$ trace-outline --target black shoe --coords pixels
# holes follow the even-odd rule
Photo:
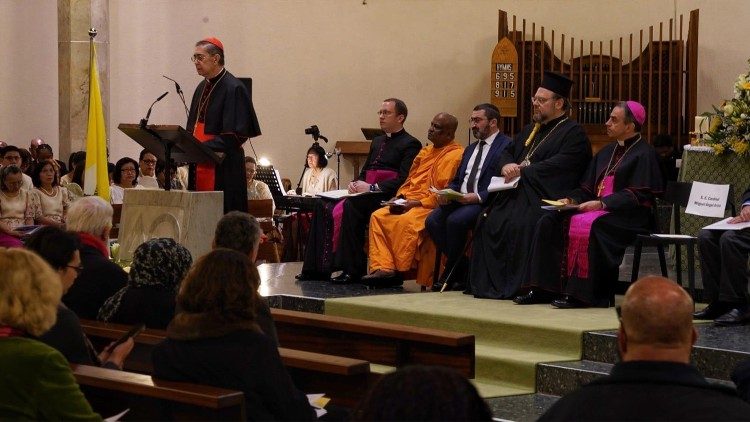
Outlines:
[[[697,320],[714,320],[719,317],[725,314],[732,307],[724,303],[717,301],[715,301],[708,304],[703,310],[699,311],[693,313],[693,318]]]
[[[744,325],[750,323],[750,307],[746,306],[736,308],[732,309],[723,315],[715,319],[714,324],[718,326],[733,326]]]
[[[588,305],[580,301],[569,296],[565,296],[564,298],[555,300],[551,302],[552,306],[561,309],[586,308]]]
[[[342,285],[351,284],[355,283],[359,281],[357,277],[351,275],[345,272],[342,272],[341,274],[337,276],[330,279],[330,281],[334,284]]]
[[[299,281],[324,281],[330,279],[330,273],[325,273],[309,272],[303,271],[295,276],[295,279]]]
[[[527,294],[518,296],[513,299],[513,302],[520,305],[538,304],[547,303],[551,303],[553,299],[553,295],[547,292],[543,291],[534,290],[530,290]]]

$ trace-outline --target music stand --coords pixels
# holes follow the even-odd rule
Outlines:
[[[172,160],[179,162],[196,163],[210,161],[220,164],[222,160],[214,151],[204,145],[183,128],[178,125],[148,125],[143,127],[139,124],[132,124],[122,123],[117,128],[157,157],[165,161],[165,180],[171,180],[171,174]],[[171,183],[165,183],[165,191],[171,190]]]
[[[254,178],[267,184],[273,197],[281,196],[285,196],[286,192],[282,188],[282,184],[279,172],[271,165],[265,166],[257,165],[255,177]]]
[[[366,139],[372,141],[375,137],[385,135],[385,133],[382,129],[378,128],[361,128],[361,130],[365,138]]]

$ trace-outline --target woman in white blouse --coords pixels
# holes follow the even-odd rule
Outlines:
[[[58,226],[59,227],[64,227],[67,211],[72,199],[70,193],[66,188],[59,185],[59,178],[58,169],[54,162],[50,160],[45,160],[36,165],[32,174],[32,180],[34,184],[36,192],[39,198],[40,208],[34,220],[37,224]]]
[[[110,187],[110,198],[112,204],[123,204],[124,190],[133,188],[142,189],[142,187],[137,183],[137,179],[139,172],[139,166],[137,161],[129,157],[124,157],[117,161],[113,175],[113,183]]]
[[[21,226],[32,225],[39,208],[38,197],[35,192],[27,190],[21,188],[23,184],[23,174],[19,167],[10,165],[0,168],[0,247],[20,247],[24,244],[20,240],[23,234],[14,230]]]
[[[324,149],[318,145],[313,145],[307,152],[307,168],[303,174],[301,187],[302,189],[302,194],[314,195],[318,193],[336,189],[337,180],[335,171],[327,167],[328,161],[325,155]]]

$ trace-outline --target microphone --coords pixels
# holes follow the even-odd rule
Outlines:
[[[161,95],[153,102],[148,110],[146,117],[143,119],[141,119],[140,126],[143,128],[145,128],[147,124],[154,105],[168,95],[168,91]]]
[[[329,152],[325,154],[325,156],[328,160],[329,159],[335,155],[335,153],[333,152]]]
[[[175,80],[165,75],[161,75],[165,78],[173,82],[174,82],[176,90],[180,98],[183,103],[185,110],[186,114],[189,118],[189,110],[186,104],[184,94],[178,82]]]

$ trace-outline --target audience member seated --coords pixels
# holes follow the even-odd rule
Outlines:
[[[88,319],[96,319],[99,310],[105,301],[126,285],[127,275],[121,268],[109,259],[108,238],[112,223],[113,210],[110,204],[97,196],[90,196],[79,199],[72,204],[68,212],[67,229],[76,233],[81,242],[80,254],[83,268],[75,283],[63,297],[63,302],[81,318]]]
[[[60,177],[60,185],[65,186],[69,183],[74,182],[72,180],[76,167],[83,164],[85,170],[86,151],[76,151],[71,154],[69,160],[68,166],[69,172]]]
[[[23,174],[18,166],[14,165],[9,165],[0,168],[0,246],[7,247],[18,247],[22,246],[21,238],[23,234],[14,230],[19,227],[26,225],[33,225],[34,221],[34,217],[37,213],[39,208],[39,199],[35,192],[22,189],[23,180],[22,178]]]
[[[25,175],[31,177],[35,164],[30,152],[24,148],[19,148],[19,152],[21,156],[21,162],[20,167]]]
[[[34,221],[38,224],[64,227],[67,213],[69,207],[74,198],[70,194],[67,188],[59,185],[59,177],[57,169],[51,160],[37,162],[32,174],[32,178],[39,201],[40,206]]]
[[[100,416],[93,411],[78,386],[68,363],[60,352],[32,337],[41,335],[54,325],[62,288],[58,276],[48,264],[34,253],[25,250],[0,248],[0,328],[0,398],[0,420],[101,420]]]
[[[254,179],[257,169],[257,164],[254,158],[249,156],[245,158],[245,164],[247,187],[247,196],[248,200],[269,199],[273,199],[270,189],[267,184],[259,180]],[[275,203],[273,203],[272,209],[275,213]]]
[[[212,248],[225,248],[234,250],[247,256],[254,263],[257,257],[262,231],[256,219],[248,213],[237,211],[230,211],[219,220],[215,232]],[[276,330],[269,306],[259,295],[257,304],[256,321],[263,332],[278,346],[278,340]],[[259,287],[260,280],[258,280],[256,291]]]
[[[381,202],[391,199],[406,179],[414,159],[421,149],[421,143],[404,129],[404,124],[408,114],[407,106],[402,100],[391,98],[384,100],[378,112],[381,128],[386,134],[374,138],[370,146],[370,151],[359,175],[347,187],[349,193],[371,192],[367,195],[351,196],[342,201],[320,201],[316,204],[306,245],[304,262],[302,272],[295,277],[300,280],[328,280],[336,284],[347,284],[360,282],[359,278],[367,273],[367,254],[363,247],[367,233],[366,228],[372,213],[381,207]],[[332,271],[342,270],[340,274],[331,279]]]
[[[646,112],[642,105],[634,101],[619,102],[612,110],[606,125],[608,135],[617,141],[604,147],[591,161],[579,187],[558,202],[577,205],[577,213],[572,215],[556,210],[548,210],[537,222],[526,269],[523,289],[531,289],[528,293],[513,299],[517,304],[550,303],[557,308],[572,308],[593,306],[606,307],[614,304],[614,290],[618,280],[619,268],[627,247],[634,242],[637,235],[648,233],[651,223],[652,207],[656,206],[654,197],[664,188],[655,150],[641,136],[641,128],[646,119]],[[563,293],[563,298],[555,299]]]
[[[479,395],[476,389],[464,376],[453,370],[445,367],[416,365],[402,368],[383,376],[368,393],[355,412],[353,420],[360,421],[492,421],[492,414],[487,404]]]
[[[132,338],[116,347],[111,353],[107,350],[97,354],[83,332],[78,317],[60,301],[58,306],[56,322],[50,329],[39,337],[41,341],[61,352],[70,363],[93,365],[99,365],[114,369],[121,369],[124,361],[134,345]],[[63,287],[63,294],[69,290],[82,268],[79,250],[80,243],[76,235],[52,226],[42,228],[33,234],[25,243],[25,247],[41,256],[58,274]]]
[[[748,296],[748,257],[750,253],[750,230],[703,230],[699,231],[698,238],[698,245],[704,293],[710,305],[704,309],[693,314],[696,319],[705,320],[713,319],[716,325],[726,326],[750,324],[750,302]],[[750,186],[743,194],[740,214],[729,222],[733,224],[750,221]]]
[[[301,190],[301,194],[314,195],[321,192],[335,190],[337,186],[337,176],[334,170],[327,167],[328,161],[325,155],[325,150],[317,144],[308,149],[307,154],[307,168],[304,172],[302,177]]]
[[[35,166],[40,163],[44,162],[48,160],[52,160],[55,164],[58,174],[64,174],[68,172],[66,165],[63,161],[55,159],[52,148],[49,144],[43,143],[38,145],[36,152],[34,167]],[[34,142],[32,140],[32,145]]]
[[[23,162],[20,150],[18,147],[11,145],[6,145],[0,153],[2,167],[5,167],[15,165],[22,171],[22,184],[21,188],[25,190],[29,190],[33,189],[33,184],[30,176],[24,173],[23,172]]]
[[[632,284],[626,292],[621,311],[618,346],[622,361],[614,365],[609,376],[601,378],[560,399],[539,420],[748,420],[750,416],[750,405],[739,398],[735,389],[724,385],[710,384],[690,363],[691,350],[698,336],[692,324],[693,301],[681,286],[663,277],[646,277]]]
[[[149,239],[137,247],[134,253],[127,284],[104,303],[97,315],[100,321],[131,325],[143,323],[149,328],[165,329],[174,316],[177,291],[192,262],[191,254],[186,248],[169,238]]]
[[[182,284],[177,300],[179,311],[167,329],[167,339],[156,347],[152,354],[155,378],[167,380],[190,382],[243,391],[248,420],[313,420],[315,414],[305,395],[294,386],[281,361],[277,347],[258,327],[255,317],[257,304],[260,300],[257,291],[259,276],[256,268],[246,255],[232,250],[219,248],[198,259]]]
[[[125,189],[137,188],[139,189],[143,188],[138,182],[139,166],[137,162],[131,158],[125,156],[116,162],[113,177],[113,183],[110,187],[110,200],[111,204],[122,204],[123,202]]]
[[[402,284],[401,273],[417,267],[416,283],[428,288],[432,283],[432,274],[434,267],[435,248],[425,229],[425,221],[430,213],[438,204],[438,196],[430,191],[431,186],[441,190],[446,187],[452,179],[461,161],[463,149],[454,139],[455,133],[458,123],[456,117],[446,113],[439,113],[432,120],[427,137],[433,144],[422,149],[414,160],[408,175],[404,183],[389,201],[391,205],[380,209],[371,214],[369,229],[369,274],[361,278],[365,284],[373,286],[390,286]]]
[[[152,153],[146,149],[144,149],[140,152],[139,159],[139,172],[138,181],[141,186],[148,189],[159,189],[160,187],[156,175],[157,157]]]
[[[186,190],[186,185],[182,183],[182,181],[179,176],[179,168],[175,168],[173,162],[173,165],[170,170],[171,170],[170,187],[171,190]],[[166,167],[165,162],[161,160],[158,160],[156,166],[156,178],[160,189],[166,189],[165,173]]]
[[[487,190],[493,176],[498,176],[500,169],[500,158],[512,141],[499,130],[500,114],[498,108],[491,104],[485,103],[474,107],[470,117],[472,134],[478,142],[469,145],[463,152],[458,170],[450,183],[447,187],[463,195],[454,201],[438,195],[437,201],[440,206],[430,213],[425,223],[428,232],[440,251],[447,256],[444,273],[432,288],[433,292],[445,289],[463,289],[468,271],[468,260],[464,257],[469,232],[474,228],[481,211],[488,202],[490,194]]]

